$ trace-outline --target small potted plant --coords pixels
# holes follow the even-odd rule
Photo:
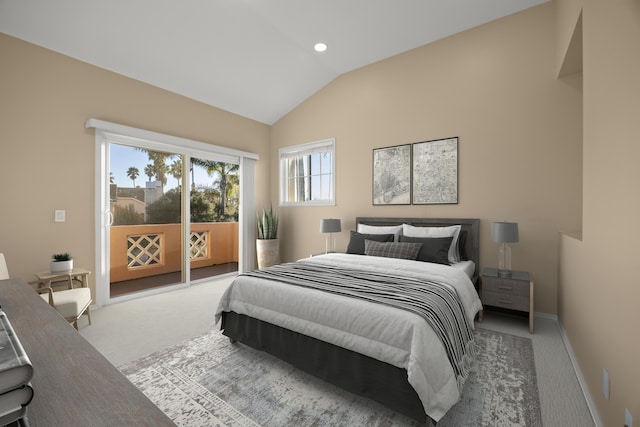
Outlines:
[[[258,268],[262,269],[280,263],[279,242],[277,237],[278,229],[278,219],[277,214],[271,206],[268,210],[264,209],[261,214],[257,214],[257,224],[258,234],[256,242]]]
[[[58,254],[53,254],[50,267],[50,271],[53,273],[58,272],[62,272],[71,271],[73,268],[73,260],[72,256],[68,253],[62,253]]]

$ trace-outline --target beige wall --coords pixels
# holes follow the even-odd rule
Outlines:
[[[282,248],[286,261],[324,250],[324,237],[317,231],[320,218],[342,217],[343,231],[338,238],[338,248],[344,248],[357,215],[387,216],[472,217],[481,218],[481,267],[494,265],[498,246],[489,240],[491,220],[519,221],[522,241],[513,245],[514,267],[531,271],[536,282],[536,311],[558,313],[605,426],[622,425],[625,406],[640,420],[640,372],[635,361],[640,353],[640,311],[636,307],[640,292],[636,277],[638,232],[634,225],[640,213],[639,175],[640,133],[640,56],[636,45],[640,37],[640,3],[636,0],[557,0],[341,76],[290,113],[271,128],[0,34],[0,181],[0,250],[6,254],[12,275],[31,280],[34,270],[46,269],[51,252],[72,251],[79,265],[94,266],[94,163],[93,132],[84,128],[84,120],[93,117],[257,153],[256,208],[277,202],[277,148],[335,136],[337,141],[337,206],[322,208],[280,208]],[[451,136],[460,136],[459,205],[380,207],[371,205],[371,149]],[[556,79],[581,9],[583,13],[584,86],[580,75]],[[600,377],[605,366],[611,374],[611,401],[602,399]],[[67,223],[53,223],[53,210],[67,209]],[[558,231],[582,231],[582,240],[564,236],[558,241]]]
[[[269,201],[269,127],[264,125],[113,73],[5,35],[0,33],[0,251],[5,253],[12,277],[34,280],[33,271],[47,271],[51,253],[68,250],[74,256],[76,265],[88,267],[95,272],[94,185],[94,130],[84,128],[85,121],[91,117],[256,153],[261,157],[256,166],[256,204],[261,205]],[[64,223],[54,223],[55,209],[66,209],[68,220]]]
[[[277,148],[336,136],[337,154],[337,205],[333,207],[280,208],[283,259],[291,260],[324,250],[324,236],[318,232],[320,218],[337,217],[342,219],[343,231],[337,238],[337,249],[345,250],[356,216],[472,217],[481,219],[481,266],[496,266],[498,245],[490,241],[491,221],[507,220],[519,222],[521,243],[513,244],[513,268],[532,271],[535,282],[536,312],[557,313],[558,232],[579,230],[581,226],[581,92],[573,85],[556,79],[553,5],[548,3],[343,75],[311,97],[271,128],[271,170],[277,171]],[[372,149],[452,136],[459,136],[459,204],[453,205],[402,206],[396,207],[372,206]],[[271,177],[271,197],[277,202],[278,176],[274,172]]]
[[[555,0],[555,19],[556,23],[555,27],[556,57],[556,68],[559,73],[566,59],[571,56],[567,53],[577,22],[579,18],[583,0]]]
[[[563,12],[558,21],[558,33],[570,34],[582,8],[584,99],[584,164],[583,231],[581,240],[563,236],[560,243],[559,318],[569,339],[604,426],[623,426],[625,407],[631,411],[636,425],[640,420],[640,369],[637,364],[640,351],[640,287],[637,270],[639,263],[637,247],[640,234],[635,224],[640,216],[640,169],[637,164],[640,157],[640,56],[638,48],[640,37],[640,2],[636,0],[618,0],[611,2],[596,0],[557,0],[557,8]],[[602,393],[602,368],[607,368],[610,374],[611,400],[605,400]],[[566,50],[566,39],[559,39],[558,51]]]

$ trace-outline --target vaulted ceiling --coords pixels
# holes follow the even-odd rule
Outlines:
[[[541,0],[112,0],[0,0],[0,31],[80,60],[223,109],[271,125],[339,75],[448,36],[548,1]],[[316,42],[325,42],[329,48],[320,54],[312,48]]]

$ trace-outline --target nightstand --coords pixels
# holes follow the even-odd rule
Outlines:
[[[483,306],[491,306],[529,313],[529,327],[530,333],[533,333],[534,325],[534,284],[531,276],[528,272],[512,271],[511,277],[500,277],[496,268],[485,268],[482,273],[481,277],[480,292],[480,298]],[[479,315],[479,320],[482,321],[483,312],[481,311]]]

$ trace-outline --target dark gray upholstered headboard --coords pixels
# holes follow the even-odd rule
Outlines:
[[[362,224],[378,226],[400,225],[404,223],[419,227],[434,227],[441,226],[462,225],[461,230],[467,230],[467,236],[465,246],[466,257],[475,263],[476,271],[472,280],[474,284],[477,284],[479,274],[478,271],[480,267],[479,258],[479,239],[480,219],[444,218],[406,218],[400,217],[396,218],[380,217],[356,217],[356,224]]]

